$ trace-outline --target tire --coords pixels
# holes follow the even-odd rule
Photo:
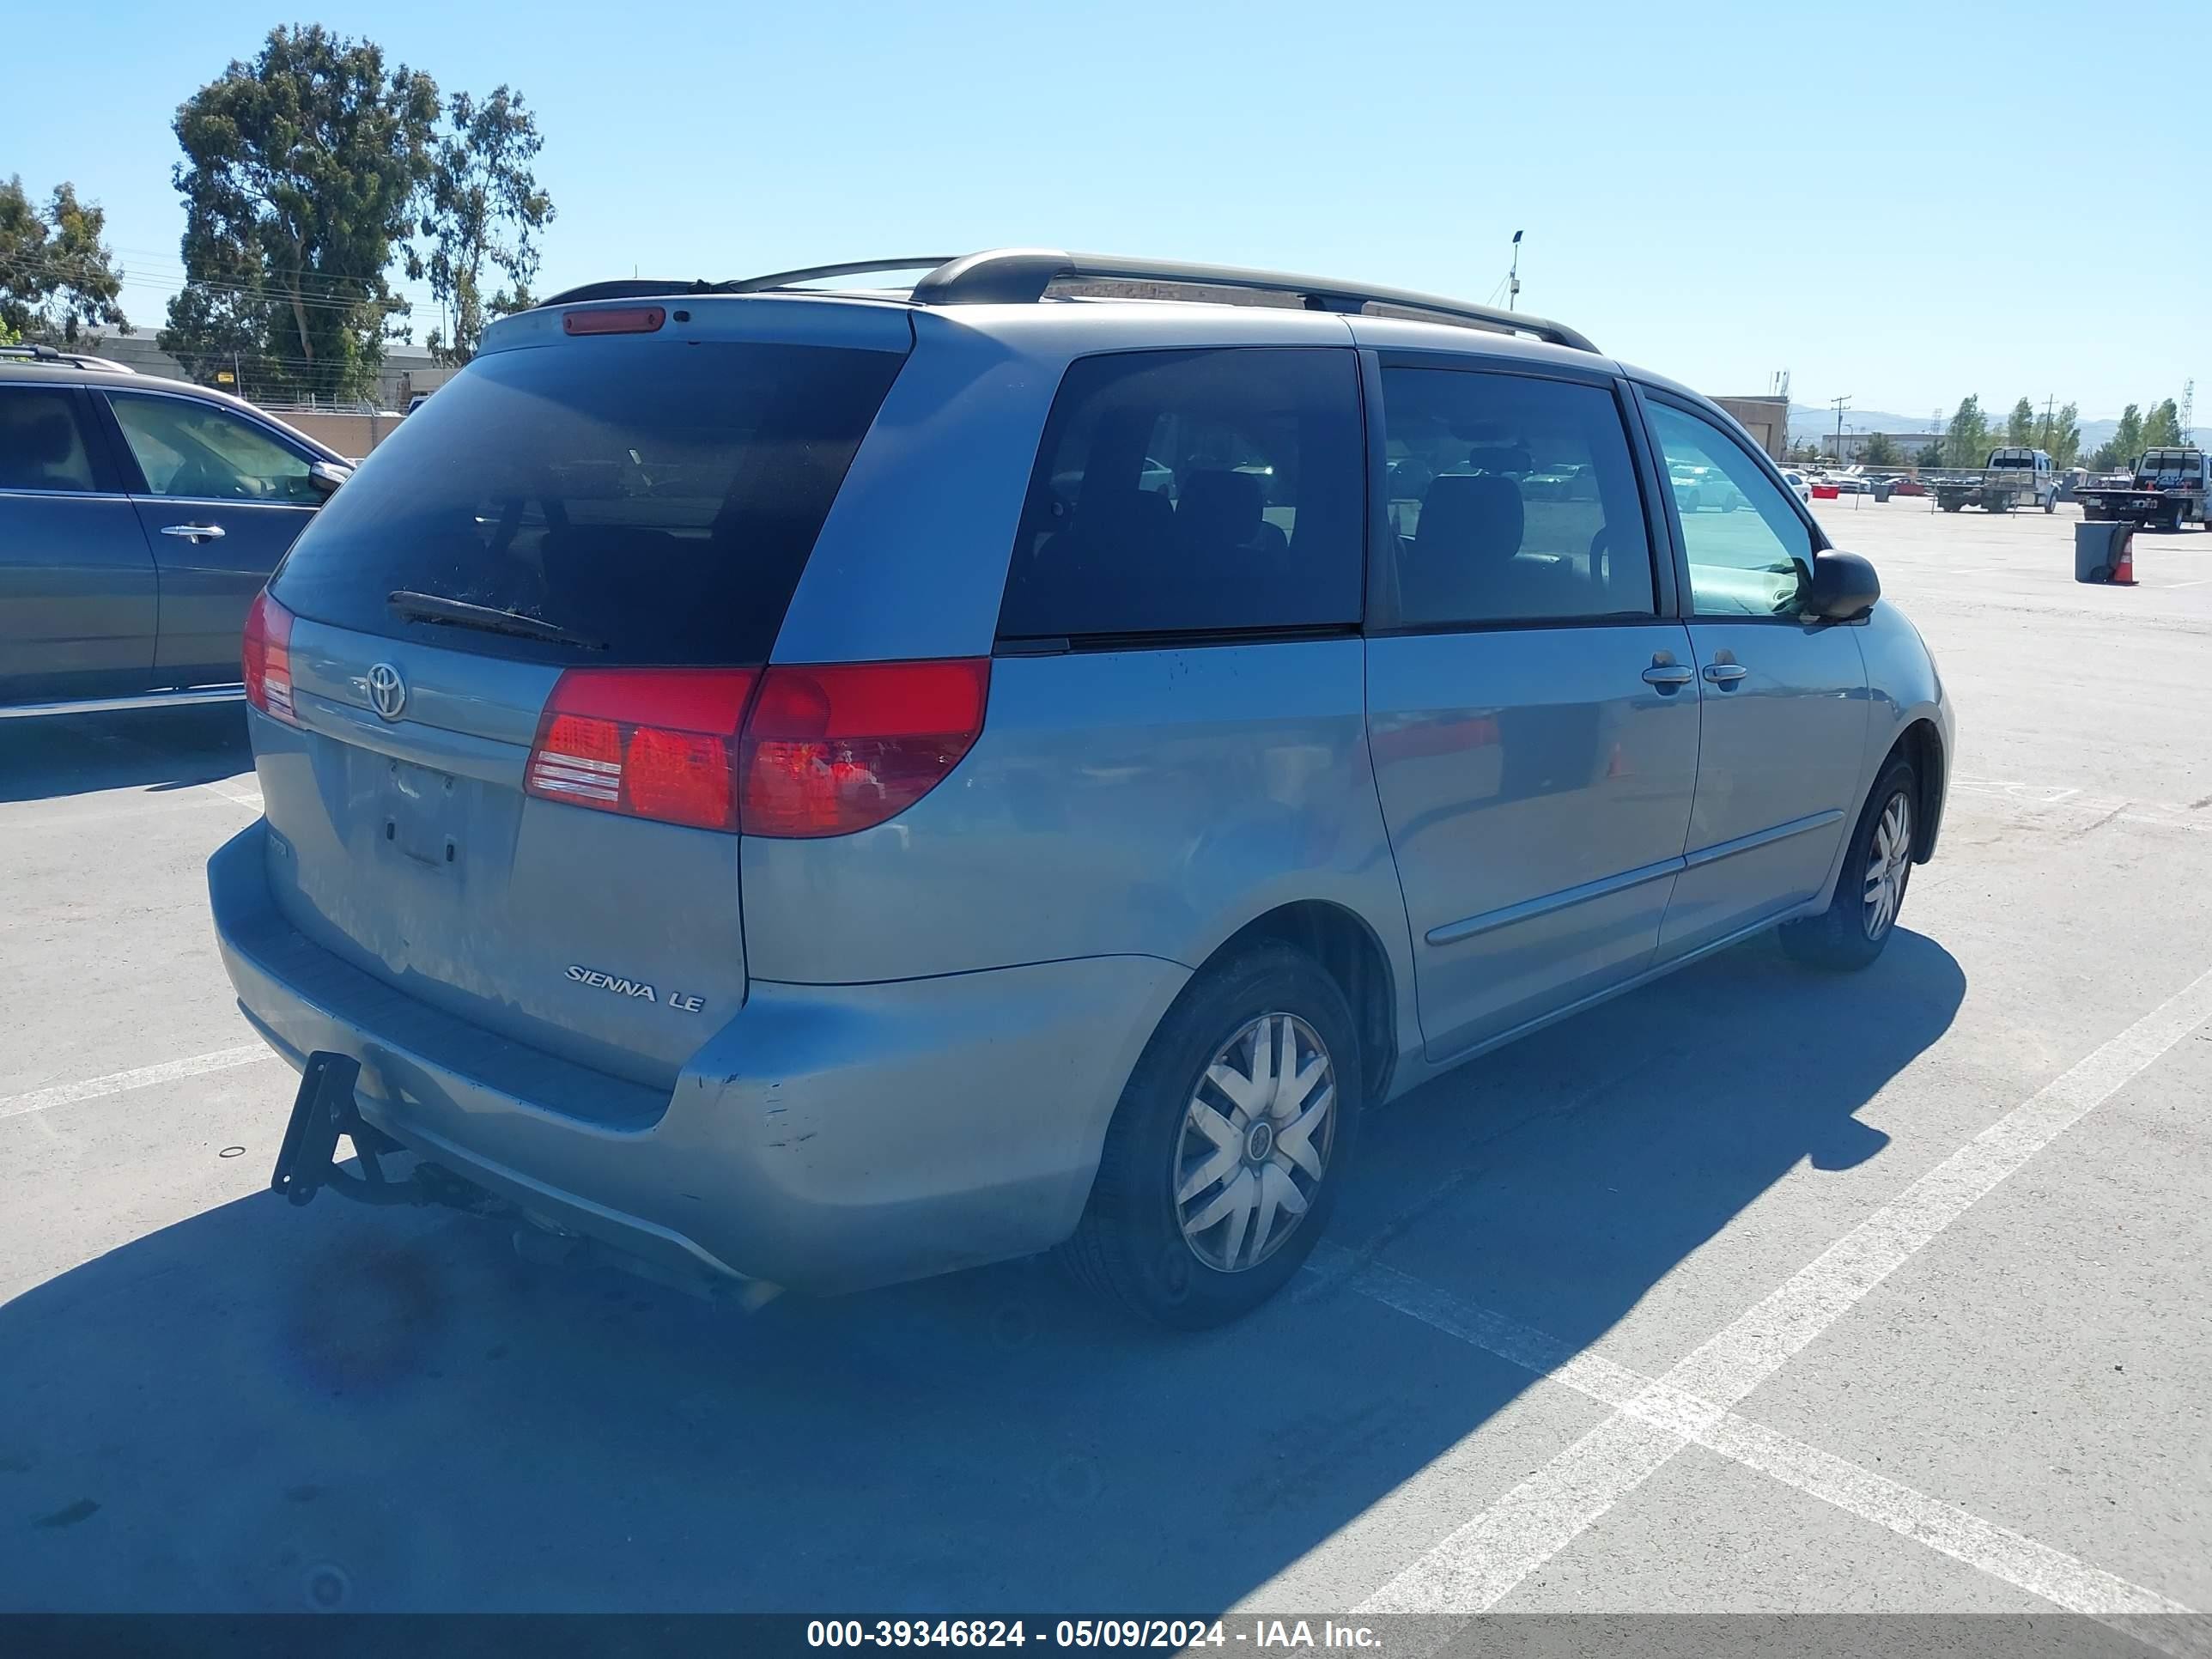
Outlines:
[[[1285,945],[1267,944],[1200,971],[1169,1009],[1137,1063],[1109,1125],[1091,1198],[1076,1232],[1058,1251],[1063,1265],[1085,1288],[1129,1312],[1175,1329],[1200,1330],[1241,1317],[1269,1299],[1297,1272],[1322,1232],[1355,1147],[1364,1092],[1358,1027],[1341,989],[1312,957]],[[1329,1067],[1304,1101],[1250,1111],[1218,1078],[1249,1087],[1260,1075],[1287,1083],[1297,1069],[1260,1068],[1255,1024],[1273,1053],[1293,1048],[1310,1065],[1316,1052]],[[1210,1110],[1218,1127],[1201,1130],[1194,1108]],[[1305,1158],[1295,1154],[1288,1130],[1311,1121],[1297,1141]],[[1225,1175],[1203,1179],[1222,1158],[1233,1158]],[[1229,1206],[1218,1220],[1199,1226],[1212,1207]],[[1274,1215],[1261,1235],[1261,1209],[1272,1203]],[[1304,1207],[1291,1212],[1286,1192]],[[1324,1109],[1320,1088],[1333,1088]]]
[[[1947,500],[1940,502],[1942,510],[1950,513],[1957,513],[1961,511],[1965,503],[1961,501]]]
[[[2057,497],[2055,494],[2043,501],[2043,509],[2046,514],[2054,514],[2057,504]]]
[[[1821,914],[1787,923],[1780,931],[1781,944],[1790,957],[1805,965],[1832,971],[1855,971],[1869,966],[1881,953],[1895,926],[1909,883],[1912,837],[1917,828],[1917,781],[1911,763],[1900,757],[1888,762],[1870,793],[1850,839],[1831,906]],[[1878,915],[1872,894],[1876,869],[1886,869],[1892,878],[1886,910]],[[1892,806],[1902,808],[1903,847],[1897,850]]]

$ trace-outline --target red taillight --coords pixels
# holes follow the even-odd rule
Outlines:
[[[264,589],[256,598],[248,613],[242,644],[242,678],[249,705],[275,718],[295,723],[289,649],[294,616]]]
[[[658,307],[572,311],[563,314],[563,329],[568,335],[577,336],[657,331],[661,328],[666,316],[664,308]]]
[[[928,662],[774,666],[767,671],[742,740],[742,819],[744,833],[777,837],[816,837],[847,834],[883,823],[919,799],[955,768],[980,735],[989,683],[989,660],[978,659]]]
[[[754,670],[571,669],[563,673],[542,714],[526,773],[526,793],[547,799],[691,826],[727,830],[737,829],[734,751],[743,714],[757,674]]]
[[[990,665],[988,659],[715,670],[572,669],[564,672],[542,715],[526,774],[526,792],[543,799],[670,823],[775,837],[817,837],[848,834],[883,823],[915,803],[951,772],[981,735]]]

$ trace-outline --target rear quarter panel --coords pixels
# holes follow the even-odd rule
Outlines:
[[[1245,924],[1282,903],[1313,899],[1340,905],[1364,922],[1382,945],[1397,988],[1401,1044],[1410,1037],[1410,956],[1403,902],[1381,820],[1364,730],[1363,641],[1347,639],[1000,658],[995,664],[985,733],[951,776],[896,820],[855,836],[811,841],[743,838],[748,962],[758,979],[821,983],[909,978],[1080,957],[1133,952],[1197,967]]]

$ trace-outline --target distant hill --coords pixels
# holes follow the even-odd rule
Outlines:
[[[1845,429],[1913,434],[1928,430],[1929,412],[1915,416],[1881,410],[1853,407],[1844,411]],[[1790,404],[1788,434],[1792,442],[1808,441],[1818,442],[1836,431],[1833,409]],[[2083,453],[2093,452],[2112,438],[2118,427],[2116,417],[2081,422]],[[2201,447],[2212,447],[2212,427],[2192,428],[2191,440]]]

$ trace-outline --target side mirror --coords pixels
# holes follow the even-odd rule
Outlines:
[[[1814,555],[1811,580],[1805,593],[1802,614],[1820,620],[1845,622],[1860,620],[1869,614],[1881,596],[1879,580],[1872,564],[1860,555],[1826,550]]]
[[[311,464],[307,475],[310,483],[316,490],[327,498],[351,477],[351,468],[325,461],[317,461]]]

